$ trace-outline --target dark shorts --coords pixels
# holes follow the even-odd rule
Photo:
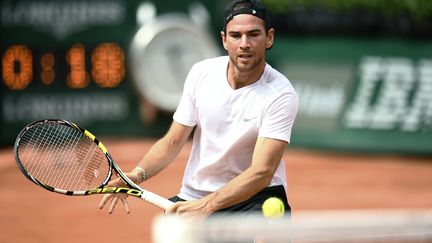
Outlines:
[[[291,210],[289,205],[284,187],[281,185],[275,186],[265,188],[250,198],[242,202],[232,206],[216,211],[214,215],[222,213],[230,214],[230,215],[250,213],[260,213],[262,209],[261,210],[263,202],[270,197],[275,197],[280,198],[283,202],[285,206],[285,215],[289,217]],[[186,201],[178,196],[173,196],[175,197],[170,198],[171,201],[175,202],[182,201]]]

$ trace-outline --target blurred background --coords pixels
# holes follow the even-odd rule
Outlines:
[[[152,1],[100,0],[87,1],[29,0],[1,1],[1,34],[0,45],[2,79],[0,101],[1,147],[12,145],[17,134],[24,125],[36,119],[59,118],[73,121],[101,136],[128,137],[158,137],[164,133],[171,121],[171,116],[181,95],[183,82],[191,65],[200,59],[225,54],[219,39],[223,23],[223,9],[228,1],[157,0]],[[287,76],[293,83],[300,96],[300,112],[293,133],[292,146],[298,147],[363,152],[383,152],[431,155],[432,148],[432,2],[427,0],[325,0],[262,0],[272,12],[273,23],[276,29],[276,43],[268,53],[268,62]]]

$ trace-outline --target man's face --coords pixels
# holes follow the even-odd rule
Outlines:
[[[228,52],[228,54],[233,65],[241,72],[248,72],[253,71],[254,68],[260,64],[264,66],[265,60],[265,54],[266,48],[270,48],[273,44],[274,30],[270,29],[266,34],[265,26],[265,22],[261,19],[252,15],[246,14],[238,14],[226,25],[226,32],[221,32],[222,40],[224,47]]]

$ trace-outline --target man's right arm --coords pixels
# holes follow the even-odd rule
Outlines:
[[[186,126],[174,121],[173,122],[168,132],[152,146],[142,159],[137,165],[145,171],[145,179],[150,178],[158,173],[170,164],[176,157],[179,153],[190,136],[192,132],[194,127]],[[138,170],[132,170],[136,174],[133,178],[142,178],[142,171]],[[136,182],[141,183],[143,179],[141,179]]]

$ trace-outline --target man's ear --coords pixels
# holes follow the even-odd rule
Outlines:
[[[267,32],[266,43],[266,49],[271,49],[272,45],[273,47],[274,37],[275,32],[274,28],[270,28]]]
[[[225,50],[227,50],[226,37],[225,32],[223,31],[221,31],[221,37],[223,46]]]

